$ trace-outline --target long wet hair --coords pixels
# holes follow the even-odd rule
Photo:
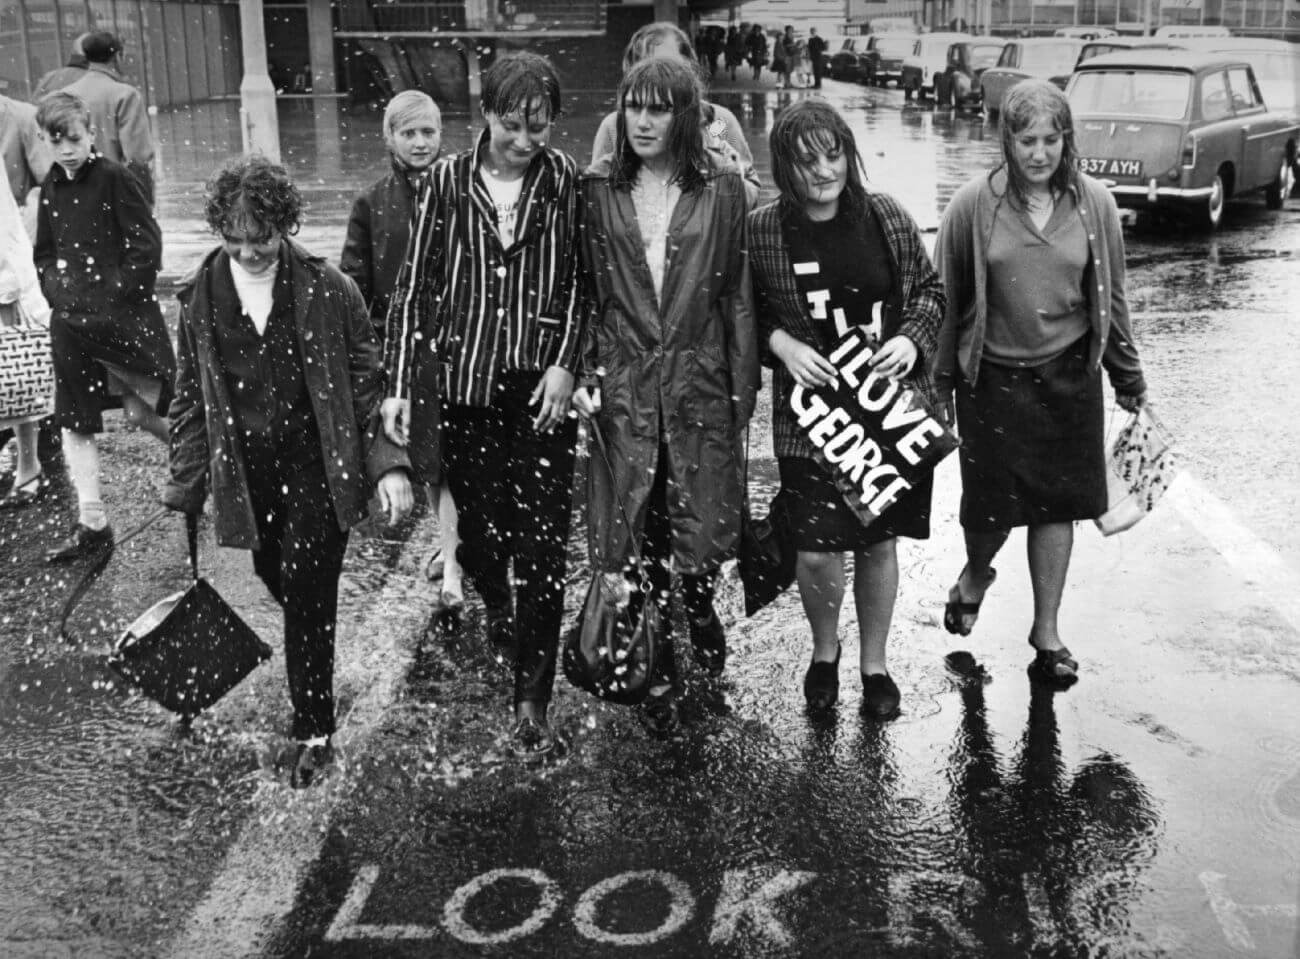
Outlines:
[[[1065,94],[1050,81],[1036,78],[1022,81],[1013,86],[1004,97],[1000,121],[1000,139],[1003,161],[1001,167],[1006,169],[1008,192],[1022,208],[1028,201],[1028,180],[1014,160],[1015,138],[1039,120],[1048,119],[1062,136],[1062,151],[1060,161],[1049,182],[1050,187],[1057,195],[1077,186],[1077,150],[1073,128],[1072,112]]]
[[[813,149],[829,152],[839,150],[843,152],[847,161],[846,185],[841,197],[841,210],[855,220],[865,215],[868,205],[865,173],[853,133],[842,115],[826,101],[814,97],[797,101],[777,114],[769,139],[773,179],[780,193],[780,203],[785,210],[806,218],[804,182],[801,172],[807,151]]]
[[[616,117],[616,139],[609,179],[614,188],[631,188],[643,163],[631,145],[626,118],[626,106],[629,101],[645,104],[667,103],[673,114],[667,137],[667,148],[674,161],[673,179],[684,192],[690,192],[704,186],[708,164],[703,139],[702,94],[696,72],[690,64],[676,59],[658,57],[640,61],[625,74],[619,86]]]
[[[231,159],[209,179],[206,190],[205,219],[212,232],[221,237],[242,224],[245,228],[259,227],[268,232],[273,229],[286,236],[295,234],[299,228],[302,209],[302,197],[285,168],[260,155]]]

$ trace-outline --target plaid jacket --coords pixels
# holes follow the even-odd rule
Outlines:
[[[813,320],[809,307],[800,294],[782,231],[783,213],[779,199],[749,213],[749,248],[762,361],[773,369],[773,443],[775,456],[814,456],[814,448],[799,429],[787,401],[795,383],[787,370],[769,351],[769,337],[777,328],[828,353],[833,344],[828,341],[829,322]],[[919,356],[907,381],[932,405],[938,398],[929,370],[946,307],[944,288],[923,245],[917,224],[898,202],[884,193],[868,193],[869,203],[880,224],[891,256],[895,288],[883,308],[882,336],[906,335],[917,346]]]

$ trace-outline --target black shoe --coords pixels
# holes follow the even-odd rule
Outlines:
[[[804,693],[808,709],[815,711],[828,710],[837,703],[839,687],[838,670],[842,648],[837,646],[835,661],[829,662],[813,660],[804,678]]]
[[[511,733],[511,751],[515,757],[527,761],[535,761],[553,752],[556,746],[556,739],[545,716],[538,718],[526,716],[518,719]]]
[[[514,617],[507,611],[490,608],[486,612],[486,629],[489,654],[501,666],[513,668],[517,653],[517,641]]]
[[[333,762],[332,746],[328,738],[324,745],[311,745],[299,742],[294,767],[291,772],[290,785],[296,789],[306,788],[322,777],[325,768]]]
[[[711,610],[709,615],[701,621],[690,617],[689,628],[690,638],[696,661],[711,676],[720,676],[724,670],[726,658],[726,637],[724,628],[715,611]]]
[[[656,736],[667,737],[678,731],[680,720],[674,691],[670,689],[664,693],[648,695],[642,705],[641,715],[649,731]]]
[[[112,550],[114,543],[113,531],[109,525],[100,530],[93,530],[79,523],[72,534],[56,547],[46,552],[45,561],[52,564],[72,562],[76,560],[98,554],[105,550]]]
[[[888,673],[882,674],[870,674],[862,673],[864,693],[862,708],[863,714],[871,718],[882,720],[891,719],[898,715],[901,698],[900,691]]]

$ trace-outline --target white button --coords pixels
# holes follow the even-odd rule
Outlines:
[[[499,266],[496,271],[496,274],[500,277],[505,277],[507,274],[507,269],[503,266]]]
[[[496,312],[498,317],[505,317],[506,312],[503,308],[499,308]]]

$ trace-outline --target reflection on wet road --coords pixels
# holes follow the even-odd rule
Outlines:
[[[1128,231],[1131,309],[1155,401],[1194,480],[1133,532],[1111,540],[1081,529],[1063,621],[1085,673],[1076,689],[1054,696],[1027,681],[1028,577],[1010,558],[969,641],[992,682],[954,680],[943,670],[942,598],[960,566],[956,466],[940,468],[931,541],[900,546],[902,581],[889,657],[905,698],[902,718],[882,727],[857,716],[856,620],[846,609],[843,701],[829,722],[804,716],[800,683],[811,647],[795,591],[747,622],[733,576],[718,601],[733,650],[722,683],[689,669],[683,733],[669,741],[650,739],[633,712],[601,705],[560,683],[554,713],[568,747],[555,762],[534,771],[508,761],[504,745],[507,682],[483,652],[477,603],[462,637],[420,636],[433,593],[421,575],[430,519],[400,532],[354,536],[340,603],[341,767],[323,791],[291,796],[277,764],[287,725],[277,613],[238,553],[215,552],[204,561],[215,583],[278,654],[182,739],[159,711],[115,682],[102,657],[124,622],[184,579],[181,524],[165,524],[123,549],[79,615],[80,646],[59,643],[49,625],[69,581],[36,561],[71,513],[69,490],[23,513],[0,514],[5,566],[0,598],[0,953],[7,955],[566,955],[1194,956],[1294,956],[1300,883],[1300,610],[1296,405],[1298,200],[1277,216],[1255,199],[1234,205],[1214,238],[1142,220]],[[899,196],[931,234],[953,190],[997,156],[996,134],[978,118],[903,104],[901,93],[827,83],[858,135],[871,184]],[[303,240],[336,257],[352,192],[381,171],[377,114],[321,100],[283,104],[284,151],[311,203]],[[159,117],[164,167],[159,209],[168,243],[166,274],[179,277],[212,242],[198,221],[203,176],[238,140],[233,103]],[[163,452],[112,420],[105,495],[120,530],[153,509]],[[788,93],[718,93],[744,125],[767,182],[767,130]],[[607,94],[570,102],[560,144],[584,161]],[[766,504],[777,486],[763,406],[754,423],[751,499]],[[582,523],[571,540],[570,615],[587,577]],[[446,149],[470,143],[469,117],[446,117]]]

